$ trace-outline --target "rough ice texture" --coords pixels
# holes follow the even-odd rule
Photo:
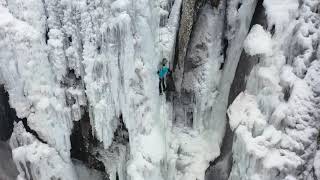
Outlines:
[[[18,179],[35,179],[48,180],[55,179],[68,180],[77,179],[76,176],[73,165],[70,161],[62,159],[59,153],[56,149],[49,146],[40,142],[32,135],[25,130],[21,122],[15,125],[15,128],[12,136],[10,142],[11,146],[13,149],[13,159],[15,162],[19,172]]]
[[[11,107],[16,108],[17,116],[21,118],[27,117],[29,126],[38,132],[38,135],[50,145],[58,150],[60,154],[63,158],[68,159],[70,147],[69,138],[72,125],[69,110],[65,105],[64,91],[59,86],[58,82],[55,81],[47,55],[44,42],[41,39],[41,33],[35,27],[24,21],[19,20],[12,15],[7,8],[0,6],[0,35],[2,39],[0,43],[0,82],[4,84],[9,94]]]
[[[69,151],[70,147],[69,137],[72,127],[72,121],[79,121],[85,110],[89,110],[93,133],[101,142],[105,150],[110,148],[121,115],[129,131],[130,143],[129,160],[124,158],[122,146],[118,157],[107,158],[105,164],[112,179],[116,179],[116,172],[127,166],[128,177],[132,179],[203,179],[205,171],[209,164],[219,153],[219,146],[223,138],[228,93],[237,63],[234,59],[238,59],[242,50],[241,45],[247,34],[256,1],[247,1],[239,12],[236,8],[238,1],[232,1],[226,10],[226,3],[221,3],[216,8],[208,4],[202,11],[201,20],[205,20],[206,24],[199,21],[190,47],[196,48],[188,54],[189,62],[185,64],[186,75],[182,77],[184,90],[195,88],[198,103],[192,107],[194,112],[194,124],[192,128],[183,123],[181,128],[179,124],[170,125],[170,122],[175,121],[176,111],[172,113],[172,105],[158,98],[156,74],[158,63],[162,57],[172,58],[180,11],[182,1],[175,1],[172,7],[158,11],[157,2],[151,1],[142,1],[132,2],[120,0],[114,1],[74,1],[41,0],[30,3],[22,1],[11,1],[7,4],[3,2],[4,16],[10,16],[9,21],[0,25],[6,38],[1,49],[4,55],[1,56],[3,73],[1,79],[8,89],[12,106],[18,110],[18,117],[27,117],[29,126],[33,129],[52,147],[59,151],[63,159],[70,163]],[[225,15],[228,11],[228,27],[232,27],[229,37],[231,46],[224,72],[219,70],[224,58],[222,41],[225,37],[223,32]],[[28,49],[21,43],[22,49],[15,45],[15,34],[10,35],[7,31],[21,33],[24,41],[31,41]],[[31,60],[30,66],[13,69],[5,68],[9,62],[23,64]],[[25,26],[33,31],[29,34],[24,32],[22,28],[6,29],[11,23]],[[171,15],[159,30],[159,16]],[[9,48],[5,45],[11,41],[10,50],[14,51],[11,56],[5,56]],[[18,14],[20,6],[26,9],[24,15]],[[39,95],[37,90],[42,84],[45,88]],[[239,30],[236,29],[238,21],[243,22]],[[120,163],[110,167],[110,160]],[[162,1],[160,7],[166,7],[166,2]],[[208,53],[209,57],[203,56],[201,51]],[[123,173],[118,178],[127,179]],[[29,76],[19,75],[28,71]],[[198,54],[203,61],[198,63]],[[20,55],[14,60],[9,57]],[[33,13],[35,7],[41,10]],[[16,75],[18,80],[10,81]],[[189,26],[187,37],[191,34]],[[197,70],[191,71],[195,64]],[[199,46],[199,39],[204,45]],[[214,33],[209,30],[215,28]],[[223,73],[227,77],[220,77]]]
[[[251,31],[247,38],[246,46],[249,53],[259,56],[260,61],[253,69],[247,80],[247,90],[239,95],[230,107],[228,111],[231,126],[235,133],[235,140],[233,146],[233,154],[234,164],[229,179],[257,180],[304,179],[313,180],[318,178],[318,158],[316,154],[317,144],[317,138],[319,131],[319,91],[320,65],[318,41],[320,32],[319,27],[319,14],[315,13],[320,2],[312,1],[302,1],[298,9],[298,1],[279,1],[265,0],[264,4],[268,19],[268,29],[274,33],[269,41],[273,44],[272,49],[268,51],[268,55],[261,53],[263,51],[251,37],[269,33],[259,28],[260,33],[255,30]]]
[[[44,166],[39,158],[55,161],[63,160],[64,164],[57,161],[58,166],[66,165],[66,171],[73,172],[70,157],[70,135],[74,121],[79,121],[87,109],[89,112],[93,133],[101,143],[104,151],[119,147],[112,145],[115,132],[121,116],[129,132],[130,136],[129,150],[122,151],[118,153],[102,154],[116,157],[106,157],[105,166],[113,164],[106,169],[111,179],[163,179],[161,172],[165,151],[164,138],[159,113],[160,101],[157,88],[157,70],[160,59],[159,28],[160,14],[168,14],[167,36],[174,40],[179,17],[181,1],[171,2],[163,1],[162,5],[167,4],[168,9],[162,9],[168,13],[159,13],[159,2],[146,0],[132,1],[123,0],[109,1],[84,1],[36,0],[30,1],[12,0],[10,1],[0,1],[0,83],[4,84],[10,96],[10,105],[16,109],[18,117],[27,119],[28,124],[47,144],[36,142],[24,147],[14,147],[13,152],[26,152],[33,151],[38,155],[34,157],[27,153],[20,153],[15,160],[24,164],[31,162],[30,171],[35,171],[37,162]],[[64,169],[58,168],[49,171],[45,178],[55,178],[54,174],[63,175]],[[20,171],[20,178],[31,179],[29,174],[24,173],[22,165]],[[172,49],[175,42],[167,40],[166,46]],[[77,178],[74,176],[64,176],[70,180]],[[168,48],[166,53],[172,53]],[[123,174],[123,169],[128,172]]]

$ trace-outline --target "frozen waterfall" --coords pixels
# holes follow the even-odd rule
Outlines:
[[[315,0],[101,0],[0,0],[0,180],[210,180],[316,180],[320,178],[320,146],[319,142],[320,94],[320,2]],[[167,78],[167,92],[163,95],[158,95],[159,80],[157,72],[164,57],[168,60],[167,66],[173,71]]]

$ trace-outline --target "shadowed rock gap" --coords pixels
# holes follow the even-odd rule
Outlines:
[[[72,133],[70,137],[71,143],[71,157],[75,159],[79,160],[86,164],[89,168],[92,168],[102,172],[105,172],[105,168],[104,164],[100,161],[98,160],[96,156],[92,154],[92,148],[97,147],[99,143],[97,139],[92,135],[92,128],[90,122],[89,114],[88,111],[86,111],[80,121],[75,121],[74,124]]]
[[[5,141],[9,139],[10,138],[13,131],[13,125],[14,121],[18,121],[15,110],[10,107],[9,102],[9,96],[7,92],[5,90],[3,85],[0,85],[0,140]]]
[[[88,168],[95,169],[103,173],[107,180],[109,176],[106,170],[107,168],[102,160],[103,156],[98,149],[101,147],[101,143],[93,136],[92,131],[92,127],[90,123],[89,111],[86,111],[80,121],[75,121],[72,133],[70,137],[72,149],[71,147],[71,158],[73,158],[82,161]],[[122,115],[120,115],[119,120],[118,126],[114,134],[113,142],[108,150],[113,151],[113,145],[120,144],[124,145],[128,145],[129,141],[129,135],[128,130],[123,122]],[[118,171],[115,176],[119,178]]]
[[[10,107],[9,102],[9,96],[5,89],[3,85],[0,85],[0,179],[7,180],[13,180],[17,178],[18,172],[12,158],[11,148],[10,147],[6,141],[11,137],[13,130],[14,124],[13,126],[14,122],[20,120],[16,117],[16,113],[14,109]]]
[[[22,118],[24,119],[19,119],[22,121],[23,125],[27,132],[28,132],[33,135],[36,139],[45,144],[48,143],[40,137],[37,133],[37,132],[30,128],[29,126],[26,118]]]

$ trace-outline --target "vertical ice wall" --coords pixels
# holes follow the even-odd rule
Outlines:
[[[241,54],[243,47],[243,42],[248,32],[257,2],[258,1],[252,0],[243,2],[241,1],[232,1],[227,3],[226,12],[227,29],[226,36],[228,43],[228,47],[226,51],[226,55],[222,69],[221,79],[218,84],[217,89],[219,93],[216,99],[213,104],[213,109],[211,117],[213,118],[209,123],[209,127],[216,131],[220,131],[223,126],[225,129],[226,119],[226,111],[228,104],[228,98],[231,86],[235,73]],[[224,132],[220,133],[221,137],[218,138],[223,139]]]
[[[10,97],[10,105],[15,108],[17,112],[17,116],[21,118],[27,117],[29,125],[38,132],[39,136],[47,141],[49,144],[57,149],[63,158],[68,159],[70,146],[69,140],[72,124],[70,117],[69,110],[65,106],[65,102],[64,91],[59,86],[58,82],[54,79],[47,56],[44,41],[42,41],[41,34],[35,27],[24,21],[18,19],[11,14],[8,8],[1,6],[1,34],[2,38],[0,52],[1,50],[1,83],[5,85]],[[30,23],[37,20],[30,17]],[[32,13],[26,9],[25,14]],[[37,18],[36,14],[33,18]]]
[[[40,167],[39,162],[31,157],[32,152],[40,152],[38,160],[54,158],[59,159],[59,162],[64,162],[66,166],[66,170],[58,169],[54,174],[59,173],[59,176],[69,179],[75,179],[70,159],[70,145],[69,138],[72,126],[69,109],[65,105],[64,91],[59,87],[59,83],[55,80],[47,55],[45,42],[42,35],[45,29],[41,24],[43,8],[41,1],[34,1],[30,2],[20,1],[9,1],[8,4],[2,3],[0,13],[1,18],[0,32],[1,36],[0,55],[0,70],[0,81],[5,87],[9,94],[10,100],[10,105],[16,110],[18,118],[27,118],[29,126],[38,133],[39,137],[45,140],[47,144],[38,142],[39,147],[35,144],[24,140],[12,147],[14,157],[18,166],[24,164],[24,168],[36,167],[29,171],[35,178],[40,176],[44,179],[51,177],[44,174],[50,166],[46,161],[42,161]],[[17,131],[17,136],[23,138],[23,134]],[[21,177],[26,178],[22,171],[20,171]],[[31,7],[39,9],[35,12]],[[42,153],[47,154],[42,157]]]
[[[14,131],[10,141],[10,144],[13,149],[13,159],[15,162],[19,172],[17,179],[39,179],[43,180],[56,179],[64,179],[68,180],[77,179],[77,175],[75,174],[73,165],[68,160],[64,160],[56,149],[51,147],[50,146],[39,141],[31,134],[27,132],[21,122],[15,125]]]
[[[63,176],[66,171],[59,168],[52,172],[61,174],[61,178],[74,179],[72,164],[70,160],[70,136],[72,129],[73,121],[82,121],[84,116],[89,112],[93,135],[103,144],[102,149],[107,150],[114,142],[114,134],[122,118],[129,133],[129,149],[115,155],[123,159],[119,164],[117,171],[128,166],[128,179],[162,179],[160,162],[164,156],[164,150],[161,119],[159,115],[160,102],[158,97],[156,71],[160,59],[159,40],[159,2],[143,0],[139,1],[120,0],[90,1],[81,0],[77,1],[42,0],[27,1],[11,0],[1,2],[1,9],[0,34],[2,38],[0,46],[1,74],[0,79],[9,93],[11,106],[15,108],[20,118],[27,118],[28,125],[33,129],[46,144],[40,142],[32,143],[27,140],[22,140],[13,146],[21,177],[28,179],[35,175],[30,172],[39,169],[36,165],[39,161],[28,155],[34,151],[43,159],[61,158],[68,166],[69,175]],[[106,171],[111,175],[110,179],[127,179],[126,175],[119,172],[112,172],[106,166]],[[18,131],[12,139],[23,137],[23,132]],[[40,174],[46,171],[47,164],[41,164]],[[109,164],[114,158],[106,158],[105,164]],[[52,173],[45,178],[55,177]],[[22,168],[32,168],[26,171]],[[175,10],[180,10],[178,5]],[[172,13],[177,16],[178,12]],[[175,43],[170,42],[171,46]]]

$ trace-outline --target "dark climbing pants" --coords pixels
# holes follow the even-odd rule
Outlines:
[[[164,78],[160,78],[159,83],[159,91],[161,95],[166,89],[165,80]]]

